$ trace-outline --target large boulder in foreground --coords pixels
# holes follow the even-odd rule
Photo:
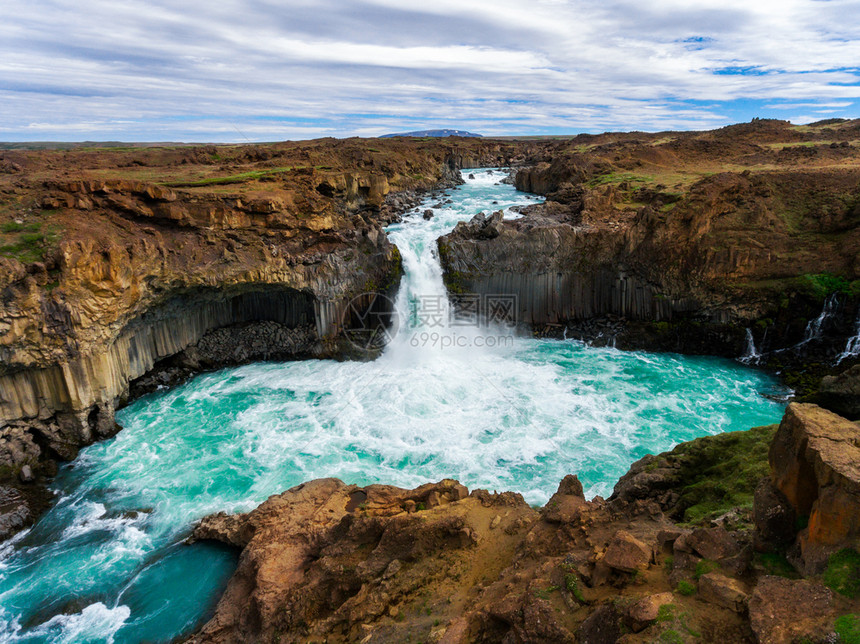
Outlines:
[[[785,496],[800,518],[808,517],[808,526],[798,535],[803,567],[808,574],[821,572],[830,554],[845,547],[854,547],[860,534],[860,426],[834,413],[814,405],[794,403],[789,406],[771,446],[769,457],[773,481],[777,489]]]

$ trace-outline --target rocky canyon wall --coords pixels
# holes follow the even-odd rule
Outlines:
[[[133,396],[176,381],[176,375],[254,360],[344,356],[349,350],[340,332],[351,299],[366,292],[394,293],[400,277],[400,256],[381,229],[403,208],[418,202],[421,191],[457,183],[461,165],[505,163],[515,146],[474,141],[466,150],[441,142],[381,142],[378,149],[348,141],[250,148],[141,151],[135,162],[102,168],[106,155],[77,154],[75,163],[56,168],[54,156],[17,157],[24,176],[9,177],[13,218],[3,229],[10,231],[42,230],[36,251],[0,253],[0,441],[0,465],[15,470],[44,458],[72,459],[79,448],[116,431],[114,410]],[[159,183],[140,178],[166,177]],[[224,166],[228,154],[236,157]]]

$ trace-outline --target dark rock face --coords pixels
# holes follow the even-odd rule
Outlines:
[[[769,456],[774,484],[786,498],[799,517],[808,517],[808,526],[797,535],[803,566],[807,573],[821,572],[829,555],[845,547],[853,547],[860,536],[860,426],[815,405],[793,403],[788,408],[772,444]]]
[[[766,542],[778,544],[787,544],[794,540],[796,533],[796,513],[790,502],[769,477],[760,482],[755,491],[754,502],[754,521],[759,535]]]
[[[28,503],[18,490],[7,486],[0,486],[0,540],[6,539],[28,525],[33,519]]]
[[[860,420],[860,365],[856,365],[837,375],[825,376],[822,380],[817,399],[820,405],[852,420]]]

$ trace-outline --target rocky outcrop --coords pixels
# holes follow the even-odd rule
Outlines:
[[[809,573],[820,572],[825,566],[830,555],[844,547],[855,547],[860,537],[860,426],[815,405],[794,403],[789,406],[770,449],[770,461],[773,483],[789,502],[798,516],[808,518],[808,525],[797,536],[803,569]]]
[[[33,514],[29,505],[24,497],[17,489],[7,486],[0,486],[0,540],[4,540],[11,536],[29,524],[33,519]]]
[[[683,624],[692,631],[706,629],[710,637],[722,636],[727,641],[748,641],[744,615],[746,586],[729,575],[712,574],[703,584],[710,606],[672,590],[674,575],[692,576],[698,558],[677,556],[670,567],[662,559],[681,533],[655,509],[634,503],[622,509],[599,499],[585,501],[577,478],[569,475],[539,514],[514,493],[491,494],[483,490],[468,491],[452,480],[408,490],[378,485],[361,488],[330,479],[310,482],[271,498],[254,511],[241,515],[214,515],[203,520],[195,530],[192,539],[214,539],[243,549],[239,565],[212,619],[189,642],[305,641],[324,638],[330,641],[401,642],[407,632],[413,639],[454,644],[473,642],[617,642],[625,631],[639,634],[633,641],[660,641]],[[712,536],[689,540],[710,552],[720,540]]]
[[[362,639],[371,633],[404,632],[404,627],[433,631],[441,614],[451,612],[451,607],[425,603],[426,608],[416,612],[430,584],[444,584],[446,577],[484,576],[495,568],[493,548],[515,539],[537,516],[517,494],[470,496],[464,487],[451,480],[424,486],[411,491],[380,485],[358,488],[330,478],[304,484],[270,499],[248,515],[215,515],[204,520],[195,530],[192,539],[213,539],[244,548],[238,569],[219,604],[215,616],[190,642],[268,641],[279,633],[281,642],[302,641],[335,632],[348,639]],[[486,535],[498,535],[491,546]]]
[[[860,420],[860,365],[856,365],[838,374],[826,376],[822,379],[819,391],[816,399],[819,404],[839,414],[853,420]]]

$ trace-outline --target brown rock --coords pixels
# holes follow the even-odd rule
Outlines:
[[[734,537],[723,528],[717,527],[713,528],[697,528],[687,538],[687,545],[703,557],[707,559],[720,560],[738,555],[741,550],[741,546]]]
[[[367,637],[366,627],[395,629],[392,641],[401,641],[402,635],[420,627],[428,613],[405,608],[430,599],[443,607],[432,609],[442,622],[460,617],[439,597],[427,591],[443,577],[462,581],[472,591],[474,577],[486,574],[486,562],[497,560],[501,551],[513,555],[513,544],[523,539],[487,527],[502,504],[511,519],[528,518],[534,521],[538,514],[517,495],[470,496],[458,482],[449,480],[408,490],[377,484],[358,489],[331,478],[308,482],[270,498],[250,513],[232,516],[220,514],[204,518],[192,534],[194,539],[215,539],[243,548],[237,569],[212,618],[190,641],[198,643],[271,641],[278,634],[285,641],[324,640],[333,633],[355,642]],[[572,637],[559,622],[548,602],[532,593],[519,591],[489,603],[489,609],[523,641],[572,642]],[[434,631],[436,640],[464,641],[471,621]],[[431,497],[440,504],[416,513],[403,512],[409,502],[426,504]]]
[[[625,622],[633,632],[638,632],[645,629],[657,619],[659,608],[664,605],[673,603],[674,597],[671,592],[666,592],[647,596],[637,601],[627,608],[625,612]]]
[[[591,644],[615,644],[621,636],[621,615],[613,605],[605,604],[598,607],[582,624],[578,632],[578,637],[580,642]]]
[[[809,516],[808,528],[797,535],[805,570],[809,574],[822,570],[830,554],[844,547],[851,547],[860,535],[860,426],[815,405],[793,403],[788,408],[770,449],[770,462],[775,485],[786,497],[799,516]]]
[[[818,582],[806,580],[791,580],[781,577],[765,576],[760,579],[753,592],[749,605],[750,624],[759,644],[790,644],[805,637],[814,642],[819,637],[822,641],[829,634],[831,621],[835,614],[832,592]]]
[[[556,492],[550,499],[541,511],[545,520],[555,523],[567,522],[572,520],[578,510],[586,503],[581,482],[573,475],[568,475],[563,478]]]
[[[647,569],[651,558],[651,549],[645,544],[626,531],[618,531],[611,542],[603,558],[603,563],[616,570],[630,573],[640,570]]]
[[[741,582],[716,572],[711,572],[700,577],[698,587],[698,596],[704,600],[739,613],[745,612],[749,595]]]

